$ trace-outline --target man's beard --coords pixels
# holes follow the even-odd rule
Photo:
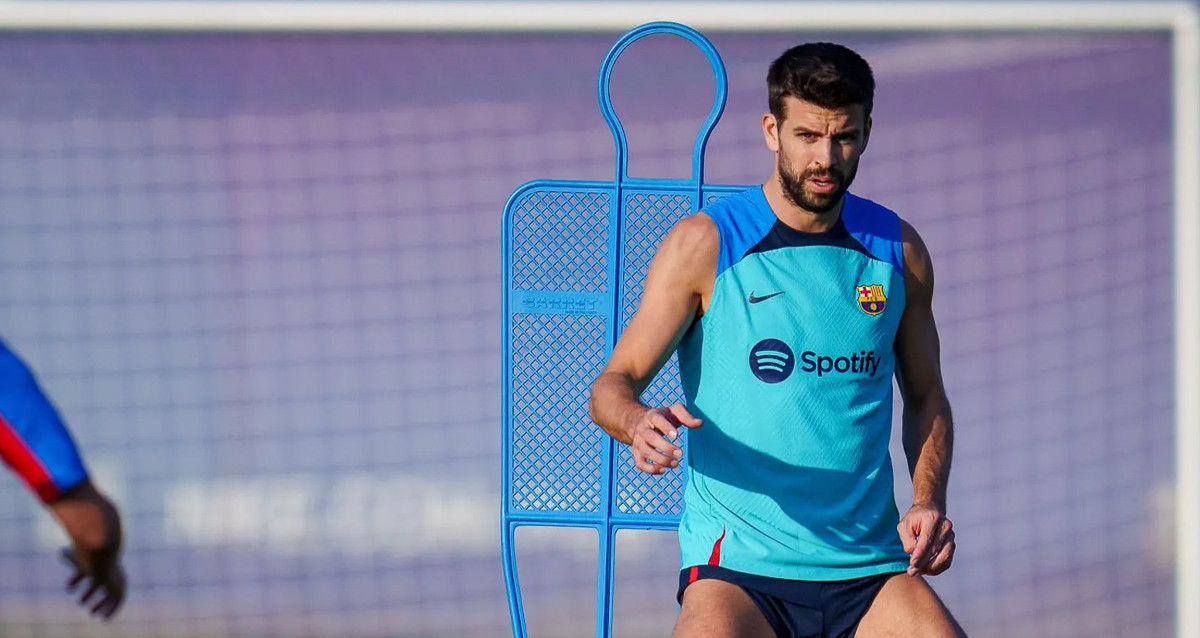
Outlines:
[[[798,175],[786,156],[781,151],[778,155],[779,161],[779,175],[784,195],[791,203],[803,209],[816,214],[823,214],[829,212],[835,208],[852,183],[857,173],[857,165],[845,176],[835,170],[825,169],[809,169]],[[816,193],[806,190],[807,180],[811,178],[822,178],[834,181],[835,187],[833,191],[828,193]]]

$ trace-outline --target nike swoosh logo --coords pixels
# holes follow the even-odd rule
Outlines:
[[[776,292],[762,296],[756,296],[752,291],[748,298],[749,303],[754,304],[758,303],[782,294],[786,291],[780,291]]]

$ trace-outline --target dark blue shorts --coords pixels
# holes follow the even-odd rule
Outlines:
[[[681,571],[677,599],[681,604],[684,590],[692,582],[703,579],[715,579],[738,585],[747,593],[762,612],[779,638],[852,638],[862,617],[882,586],[895,573],[890,573],[842,581],[796,581],[757,576],[734,571],[717,566],[702,565]]]

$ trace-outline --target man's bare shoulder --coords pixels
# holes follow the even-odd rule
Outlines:
[[[924,240],[913,224],[900,217],[901,237],[906,269],[916,273],[930,268],[930,253]]]
[[[701,263],[710,259],[715,260],[719,248],[720,238],[716,224],[706,213],[699,212],[680,219],[672,226],[659,249],[661,255],[679,263]]]
[[[669,237],[674,236],[680,244],[693,248],[702,248],[706,246],[716,248],[719,241],[719,232],[716,224],[711,217],[704,212],[701,211],[681,219],[675,223],[669,233]]]
[[[720,244],[719,231],[713,219],[701,211],[675,222],[660,245],[651,269],[653,274],[656,270],[659,277],[679,285],[699,291],[710,285],[716,269]]]
[[[930,253],[924,240],[913,224],[900,217],[901,237],[903,248],[905,278],[911,293],[920,293],[923,298],[931,295],[933,284],[933,267]]]

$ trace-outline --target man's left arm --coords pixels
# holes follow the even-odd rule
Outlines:
[[[946,497],[953,445],[953,427],[951,411],[942,377],[940,363],[940,343],[932,309],[934,274],[928,249],[914,228],[902,220],[906,300],[895,343],[897,362],[896,375],[904,404],[903,423],[903,443],[913,484],[913,505],[902,518],[898,530],[906,551],[911,555],[908,573],[936,575],[945,571],[951,564],[955,549],[953,525],[946,515]]]

